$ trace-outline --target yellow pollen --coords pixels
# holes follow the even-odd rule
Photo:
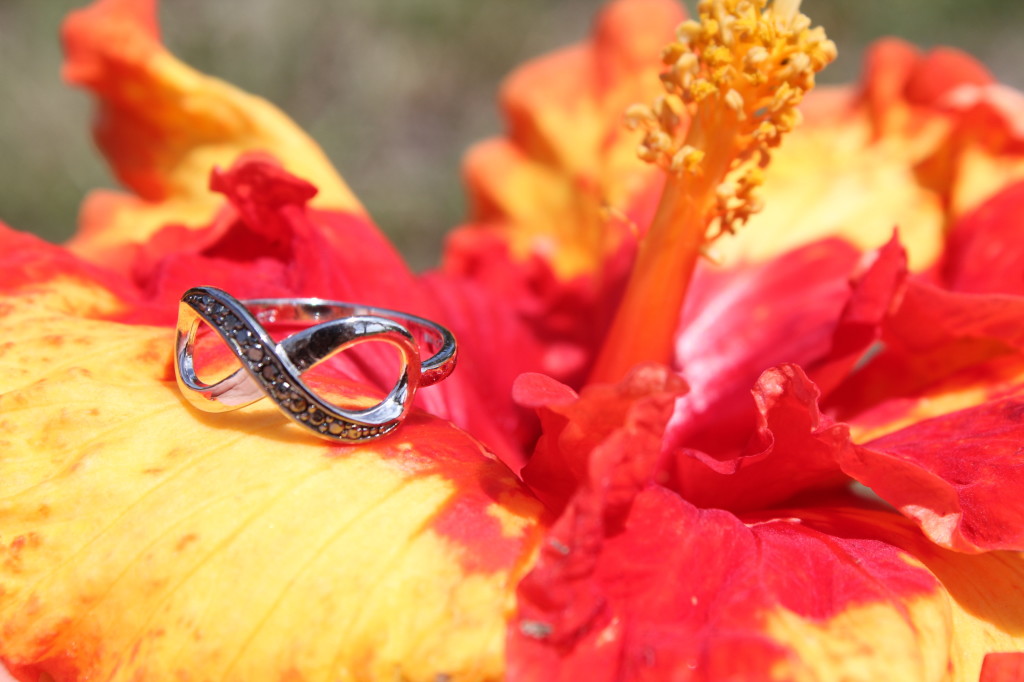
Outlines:
[[[738,188],[750,185],[758,178],[751,170],[768,164],[769,153],[799,121],[798,107],[805,93],[814,86],[814,75],[835,58],[837,50],[820,27],[811,29],[809,19],[799,12],[799,0],[707,0],[699,0],[698,19],[684,22],[676,29],[676,40],[665,47],[661,57],[668,68],[662,77],[666,92],[651,108],[631,109],[627,116],[631,127],[646,131],[638,156],[658,165],[684,183],[686,174],[699,174],[702,166],[712,169],[718,183],[731,176],[748,176],[745,180],[731,178]],[[707,239],[732,231],[748,219],[757,203],[751,190],[751,205],[745,209],[721,210],[720,202],[707,201],[710,212],[705,217],[707,227],[718,226]],[[695,164],[692,149],[704,152],[701,161]]]

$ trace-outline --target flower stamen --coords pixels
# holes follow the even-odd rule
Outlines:
[[[627,126],[645,132],[637,155],[667,172],[667,180],[653,223],[643,238],[626,292],[591,377],[598,381],[618,381],[637,362],[669,362],[676,323],[696,261],[710,243],[725,234],[731,234],[763,206],[758,194],[771,151],[801,120],[797,108],[806,92],[813,88],[816,74],[836,57],[836,48],[821,28],[810,28],[810,20],[800,12],[798,0],[699,0],[697,20],[684,21],[676,30],[676,40],[665,47],[661,57],[667,68],[661,77],[666,92],[649,105],[633,105],[626,113]]]

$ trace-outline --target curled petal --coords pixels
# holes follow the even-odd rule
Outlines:
[[[620,384],[600,384],[588,386],[579,397],[568,387],[544,375],[528,374],[519,378],[513,388],[518,404],[538,410],[541,421],[542,434],[535,451],[522,473],[524,480],[552,512],[560,513],[587,476],[589,469],[604,458],[621,458],[627,451],[631,462],[624,480],[644,481],[651,477],[661,458],[662,435],[676,397],[687,390],[686,384],[667,368],[655,365],[640,365]]]
[[[905,287],[898,309],[886,320],[877,353],[869,357],[827,400],[826,407],[841,419],[852,424],[857,442],[864,442],[921,420],[981,404],[1016,392],[1024,380],[1024,336],[1019,321],[1024,313],[1024,299],[1017,296],[994,294],[968,294],[944,290],[920,280],[912,280]]]
[[[904,94],[908,102],[919,105],[935,105],[939,103],[952,92],[965,86],[976,86],[987,85],[994,82],[994,78],[985,66],[966,53],[952,48],[939,47],[932,50],[918,59],[909,73],[904,86]]]
[[[214,171],[209,184],[228,205],[209,223],[196,228],[168,224],[129,251],[132,257],[112,262],[109,267],[126,269],[145,296],[174,316],[178,297],[187,289],[199,283],[218,286],[241,298],[284,296],[314,296],[360,302],[428,314],[424,297],[416,295],[415,279],[396,250],[365,217],[349,213],[316,210],[308,204],[318,190],[308,182],[283,170],[275,160],[257,155],[245,155],[229,168]]]
[[[392,437],[356,448],[330,445],[297,432],[271,407],[214,416],[195,413],[183,404],[168,374],[172,333],[167,329],[102,322],[91,324],[57,312],[22,329],[25,312],[0,320],[4,334],[15,334],[19,345],[3,349],[10,360],[31,363],[34,377],[0,394],[0,524],[0,660],[21,678],[126,680],[157,677],[264,680],[402,677],[413,680],[502,678],[505,614],[532,546],[539,505],[524,492],[514,477],[473,439],[443,421],[418,412]],[[6,298],[4,304],[35,309],[32,300]]]
[[[782,365],[765,371],[752,390],[756,412],[756,427],[743,432],[750,440],[736,453],[705,452],[678,440],[679,434],[670,421],[665,438],[666,446],[672,453],[667,484],[697,506],[742,510],[756,509],[776,504],[800,492],[844,485],[847,480],[836,462],[850,446],[848,428],[821,414],[818,408],[819,390],[797,365]]]
[[[291,172],[313,179],[320,189],[317,206],[361,212],[361,207],[317,145],[289,119],[269,103],[195,71],[174,58],[159,41],[155,0],[100,0],[68,16],[63,34],[67,55],[64,78],[95,93],[99,104],[95,133],[98,142],[112,164],[115,174],[136,196],[101,192],[84,207],[82,227],[72,246],[80,253],[100,261],[124,244],[143,241],[158,228],[169,223],[193,225],[207,221],[220,202],[206,192],[209,173],[216,165],[230,165],[242,152],[258,150],[275,154]]]
[[[754,422],[754,406],[747,393],[767,366],[793,362],[807,368],[812,378],[827,391],[834,387],[875,340],[901,286],[905,263],[901,248],[894,240],[858,265],[859,254],[840,240],[825,240],[790,251],[774,260],[719,269],[699,268],[676,341],[675,362],[694,390],[676,404],[670,440],[722,456],[744,446]]]
[[[694,390],[677,400],[663,440],[670,457],[671,486],[697,505],[742,510],[777,503],[802,490],[837,485],[844,480],[835,459],[850,445],[847,430],[819,412],[818,397],[840,384],[871,348],[902,291],[907,266],[902,249],[894,237],[884,248],[857,263],[858,255],[838,239],[805,246],[772,261],[713,272],[699,271],[693,300],[682,321],[676,359]],[[766,371],[764,363],[779,363]]]
[[[810,364],[809,371],[811,376],[824,394],[830,393],[869,355],[883,332],[884,325],[897,308],[902,298],[908,272],[906,253],[895,235],[884,247],[862,259],[862,271],[851,281],[851,293],[832,333],[831,346],[827,354]]]

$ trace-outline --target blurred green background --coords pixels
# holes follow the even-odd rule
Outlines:
[[[419,268],[436,262],[444,231],[461,221],[464,210],[459,173],[460,156],[471,143],[502,129],[495,96],[502,76],[522,61],[585,36],[599,0],[220,0],[164,0],[161,12],[165,39],[174,53],[191,65],[272,100],[318,140],[380,225]],[[58,29],[62,16],[84,0],[0,0],[0,221],[59,241],[73,231],[79,200],[91,187],[115,185],[90,141],[88,97],[61,84]],[[821,80],[838,83],[856,78],[864,45],[883,35],[899,35],[923,46],[956,45],[978,56],[1006,83],[1024,88],[1024,1],[1014,0],[804,0],[803,10],[839,44],[840,57]]]

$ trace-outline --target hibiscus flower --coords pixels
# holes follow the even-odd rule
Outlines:
[[[0,227],[0,377],[0,659],[18,679],[803,680],[1005,680],[1020,672],[1024,627],[1020,454],[1024,356],[1019,242],[1024,154],[1021,101],[965,55],[883,42],[870,55],[863,86],[804,96],[835,50],[790,1],[704,0],[692,22],[669,0],[619,0],[603,10],[590,42],[527,65],[510,78],[502,95],[510,133],[476,147],[466,160],[472,217],[452,235],[441,269],[422,276],[411,274],[313,143],[273,107],[180,64],[160,45],[152,0],[99,0],[66,22],[67,78],[98,95],[97,139],[129,193],[94,193],[83,206],[81,230],[65,249]],[[350,447],[315,441],[268,406],[219,416],[196,413],[176,394],[171,359],[178,296],[196,283],[220,286],[238,297],[317,296],[401,309],[446,323],[461,340],[461,367],[449,380],[418,393],[418,409],[391,437]],[[381,372],[364,358],[336,363],[310,383],[357,402]],[[624,111],[643,138],[620,125]]]

